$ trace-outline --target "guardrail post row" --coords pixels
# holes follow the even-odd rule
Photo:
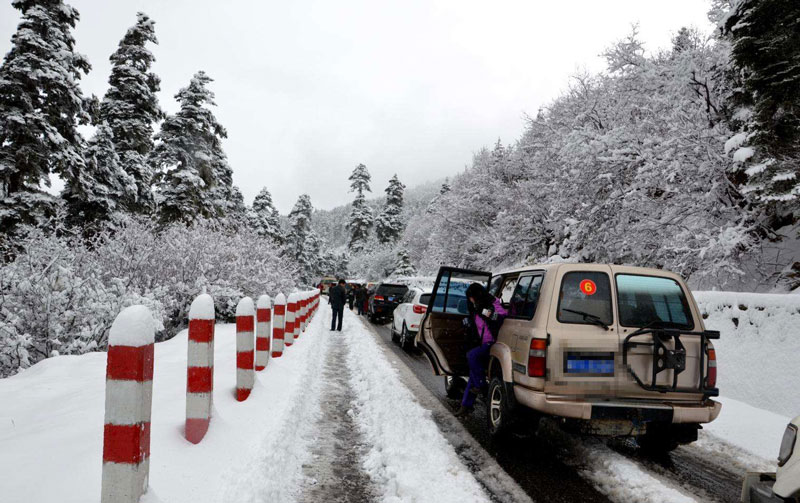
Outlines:
[[[285,328],[286,302],[286,298],[283,293],[278,293],[274,301],[274,316],[272,326],[273,333],[272,336],[272,345],[271,354],[272,358],[278,358],[282,356],[284,348]]]
[[[289,347],[293,344],[295,331],[297,311],[297,293],[291,293],[287,300],[287,305],[285,321],[284,340],[285,347]]]
[[[300,303],[301,321],[299,333],[302,334],[305,330],[307,325],[308,309],[308,299],[307,292],[302,292],[300,295]]]
[[[199,443],[205,435],[209,426],[212,408],[213,394],[214,344],[215,310],[212,297],[206,293],[195,298],[190,307],[189,316],[187,372],[185,436],[187,440],[195,444]]]
[[[101,503],[136,503],[147,490],[149,474],[150,434],[155,324],[149,309],[144,306],[137,305],[126,308],[117,316],[110,329],[107,362],[101,498]]]
[[[253,386],[255,378],[254,371],[254,327],[255,309],[253,301],[250,297],[245,297],[239,301],[236,311],[236,348],[237,352],[236,357],[236,397],[237,401],[245,401],[249,396]]]
[[[270,355],[271,312],[272,306],[271,298],[267,295],[263,295],[258,298],[257,304],[256,317],[257,321],[256,326],[256,355],[255,370],[260,371],[266,368]]]

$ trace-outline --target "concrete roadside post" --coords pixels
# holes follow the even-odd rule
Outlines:
[[[254,327],[255,309],[253,301],[250,297],[245,297],[239,301],[236,311],[236,401],[243,401],[248,398],[254,384]]]
[[[155,324],[149,309],[145,306],[137,305],[126,308],[117,316],[110,329],[107,361],[101,499],[101,503],[136,503],[147,490],[149,474],[150,435]]]
[[[260,371],[267,367],[270,354],[271,313],[272,307],[271,298],[267,295],[263,295],[258,298],[257,305],[256,316],[257,320],[256,329],[256,355],[255,370]]]
[[[287,306],[285,322],[284,339],[284,346],[289,347],[293,344],[295,331],[297,310],[297,293],[291,293],[287,300]]]
[[[273,333],[272,336],[272,345],[271,354],[272,358],[278,358],[282,356],[284,349],[285,329],[286,299],[283,293],[278,293],[274,301],[274,316],[272,326]]]
[[[206,293],[195,298],[189,310],[188,348],[187,369],[187,384],[185,434],[186,439],[195,444],[200,443],[209,428],[213,399],[214,339],[215,317],[215,310],[212,297]]]

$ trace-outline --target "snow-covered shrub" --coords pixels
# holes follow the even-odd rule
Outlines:
[[[558,260],[619,263],[667,268],[699,281],[708,276],[718,285],[741,271],[741,259],[757,240],[753,215],[730,177],[732,160],[725,155],[723,142],[732,135],[720,112],[725,82],[719,71],[727,65],[729,49],[724,42],[706,41],[694,33],[682,44],[648,57],[634,34],[611,47],[606,53],[607,71],[596,75],[576,75],[568,91],[532,118],[519,142],[483,150],[475,156],[472,166],[452,180],[451,190],[443,192],[425,213],[418,214],[409,222],[403,244],[420,273],[433,274],[441,263],[479,269],[499,269],[524,263]]]
[[[219,319],[231,319],[239,298],[290,290],[294,287],[295,270],[292,264],[280,256],[271,241],[246,228],[228,229],[202,220],[192,227],[176,224],[159,231],[154,224],[144,220],[129,220],[121,222],[113,232],[101,234],[88,242],[63,230],[30,229],[17,244],[15,260],[0,266],[0,376],[7,376],[40,360],[58,354],[77,354],[105,348],[111,323],[122,308],[135,304],[144,304],[151,309],[160,331],[159,340],[170,338],[185,321],[190,301],[205,288],[214,298]]]

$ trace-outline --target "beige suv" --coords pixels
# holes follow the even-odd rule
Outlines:
[[[716,356],[711,340],[719,338],[719,332],[704,329],[702,318],[690,291],[680,276],[661,270],[601,264],[550,264],[520,268],[499,274],[446,267],[440,269],[425,318],[414,342],[429,359],[436,375],[444,375],[448,395],[458,397],[457,385],[468,373],[466,354],[470,347],[462,321],[467,314],[466,288],[473,282],[484,284],[510,311],[489,354],[487,400],[489,430],[494,436],[503,433],[513,421],[529,420],[535,424],[544,416],[556,417],[564,428],[595,435],[636,437],[642,448],[662,452],[696,440],[700,424],[715,420],[722,405],[709,398],[719,395],[716,386]]]

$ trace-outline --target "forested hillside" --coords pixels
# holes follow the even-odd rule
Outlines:
[[[794,114],[795,101],[783,103],[800,85],[797,66],[786,68],[780,94],[774,91],[775,82],[753,81],[754,72],[745,65],[755,38],[784,40],[794,25],[767,26],[760,12],[766,3],[742,1],[733,9],[728,2],[716,1],[709,15],[720,27],[711,35],[687,28],[679,30],[670,47],[655,51],[642,45],[635,30],[603,52],[608,66],[602,73],[573,75],[568,91],[527,119],[522,136],[514,143],[481,149],[468,169],[452,179],[447,190],[407,211],[406,231],[395,249],[407,251],[419,272],[432,273],[442,264],[484,268],[547,261],[598,261],[668,268],[690,278],[697,286],[757,289],[796,287],[798,145],[785,140],[776,148],[774,136],[796,134],[797,125],[777,112]],[[797,11],[797,5],[784,4],[782,8]],[[330,213],[344,216],[344,208]],[[361,265],[358,272],[375,269]]]

